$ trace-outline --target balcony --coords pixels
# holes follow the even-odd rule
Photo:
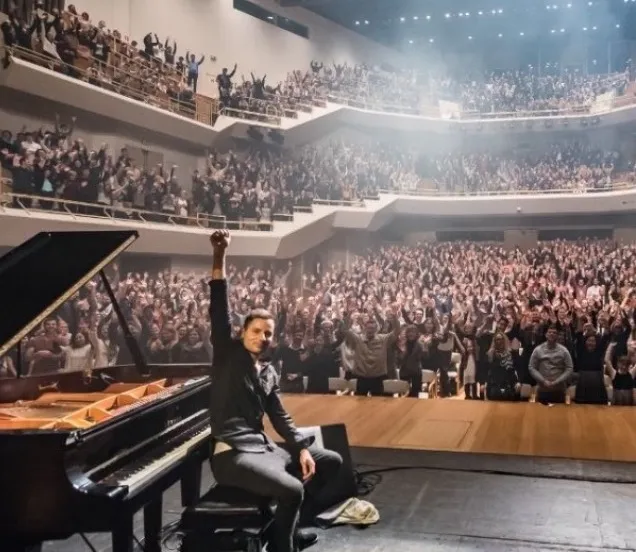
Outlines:
[[[123,70],[115,67],[102,69],[97,75],[94,68],[82,70],[40,53],[15,47],[11,50],[12,60],[9,67],[0,72],[0,85],[32,94],[163,134],[168,134],[190,143],[210,145],[221,133],[244,137],[251,127],[283,130],[288,145],[304,143],[324,134],[339,124],[347,124],[370,129],[446,133],[468,132],[473,133],[509,133],[546,132],[580,128],[604,127],[636,120],[636,97],[631,86],[629,92],[596,109],[576,108],[538,112],[494,113],[489,114],[461,113],[455,118],[445,118],[438,105],[406,111],[402,106],[389,106],[336,97],[316,98],[311,103],[293,102],[286,98],[256,100],[247,98],[239,107],[220,109],[217,101],[197,94],[188,101],[169,96],[163,92],[148,93],[144,84],[135,73],[122,76]]]
[[[89,204],[59,199],[14,194],[6,189],[0,196],[0,246],[15,246],[44,227],[50,230],[72,230],[136,228],[142,237],[133,248],[135,252],[157,254],[205,255],[208,251],[207,237],[213,228],[232,228],[233,237],[230,255],[290,259],[323,242],[340,230],[378,231],[400,217],[414,217],[428,224],[432,230],[456,226],[457,221],[475,226],[501,229],[540,227],[546,217],[560,220],[562,224],[576,223],[589,225],[589,217],[609,219],[609,223],[629,219],[636,208],[636,185],[631,183],[617,183],[609,190],[556,190],[541,193],[516,191],[496,194],[491,193],[455,196],[426,192],[411,196],[386,192],[373,200],[350,202],[315,201],[311,208],[296,208],[293,217],[282,217],[272,222],[253,220],[229,221],[224,218],[201,214],[189,217],[145,211],[129,207]]]

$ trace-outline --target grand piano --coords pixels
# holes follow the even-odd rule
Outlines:
[[[209,381],[206,365],[147,365],[111,288],[104,268],[139,237],[135,231],[111,232],[42,232],[0,258],[0,284],[2,312],[0,316],[0,357],[17,349],[15,377],[0,378],[0,547],[3,552],[37,550],[43,541],[65,539],[76,533],[111,532],[113,552],[130,552],[134,549],[133,514],[143,509],[146,552],[159,552],[162,523],[162,494],[171,485],[180,482],[184,506],[198,498],[201,462],[209,452]],[[60,372],[30,376],[22,361],[21,343],[87,283],[96,276],[101,278],[135,363],[82,372]]]

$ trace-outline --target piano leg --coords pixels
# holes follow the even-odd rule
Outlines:
[[[186,508],[194,505],[198,502],[201,495],[202,462],[198,457],[191,460],[184,466],[183,475],[180,481],[181,493],[181,499],[182,507]]]
[[[134,552],[134,548],[133,537],[134,533],[133,524],[133,515],[128,515],[119,521],[112,532],[112,552]]]
[[[144,548],[145,552],[161,552],[162,515],[163,503],[161,494],[159,497],[144,507],[144,527],[145,539]]]

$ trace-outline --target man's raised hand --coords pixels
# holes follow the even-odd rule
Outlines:
[[[215,230],[210,237],[210,241],[212,245],[215,254],[224,254],[226,250],[230,243],[230,236],[229,231],[225,230]]]

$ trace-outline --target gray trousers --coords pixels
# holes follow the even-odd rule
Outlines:
[[[316,473],[310,481],[303,483],[298,457],[292,455],[285,449],[277,447],[272,451],[261,453],[242,452],[234,450],[223,452],[212,457],[211,464],[215,480],[221,485],[241,488],[257,495],[275,499],[277,506],[274,518],[272,539],[277,552],[294,552],[295,548],[294,540],[302,506],[304,514],[315,516],[328,506],[331,494],[336,491],[331,484],[337,483],[337,478],[342,462],[341,456],[336,452],[312,445],[309,450],[316,464]]]

